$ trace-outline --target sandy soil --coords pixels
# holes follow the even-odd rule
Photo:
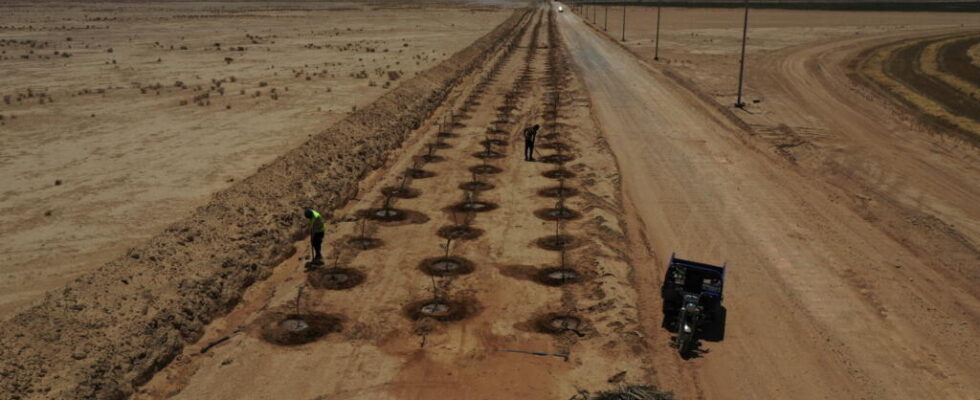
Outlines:
[[[562,22],[575,59],[584,71],[603,70],[605,74],[585,74],[598,119],[623,172],[624,199],[640,222],[632,236],[640,238],[636,255],[648,250],[653,271],[637,268],[638,285],[659,283],[662,261],[672,252],[711,262],[730,262],[727,341],[709,347],[705,357],[687,362],[661,354],[658,382],[683,382],[672,388],[692,398],[974,398],[978,392],[976,371],[970,367],[980,357],[977,279],[980,210],[975,203],[980,185],[976,150],[923,129],[886,99],[848,79],[848,61],[861,50],[898,38],[962,29],[959,23],[977,24],[973,15],[905,14],[865,14],[753,11],[747,73],[749,106],[746,112],[733,112],[733,74],[740,35],[738,10],[668,10],[675,28],[661,39],[663,63],[652,62],[650,32],[627,32],[628,47],[647,61],[641,62],[608,37],[601,39],[587,30],[576,16],[566,15]],[[641,296],[641,310],[656,310],[658,300]],[[618,19],[610,18],[610,35],[620,38]],[[667,352],[663,333],[652,348]]]
[[[211,326],[203,338],[145,386],[138,398],[222,399],[275,397],[333,399],[429,399],[570,398],[580,388],[606,388],[608,379],[647,381],[651,361],[645,358],[636,315],[636,294],[629,282],[613,159],[591,124],[589,103],[575,80],[564,82],[558,126],[543,121],[551,97],[545,94],[544,77],[562,72],[549,66],[548,25],[539,11],[521,40],[523,45],[501,61],[499,73],[474,93],[463,89],[450,104],[457,121],[448,129],[429,128],[384,172],[368,178],[362,202],[337,212],[343,218],[331,228],[332,244],[328,263],[363,271],[365,283],[344,291],[309,290],[302,254],[283,263],[270,279],[256,286],[237,309]],[[545,123],[540,160],[557,152],[548,145],[559,142],[571,147],[562,153],[575,157],[566,166],[578,175],[564,184],[580,192],[564,204],[581,216],[558,226],[561,233],[574,236],[576,241],[564,254],[536,247],[535,241],[555,234],[556,224],[536,217],[534,212],[554,206],[556,200],[534,194],[558,183],[541,175],[558,164],[523,162],[520,129],[532,123]],[[313,343],[287,348],[262,341],[263,315],[268,310],[293,310],[298,301],[299,314],[316,311],[344,315],[344,330]],[[411,166],[440,133],[452,133],[442,142],[452,147],[434,152],[439,161],[419,164],[436,175],[407,184],[419,197],[396,200],[394,207],[426,216],[407,223],[368,222],[365,229],[353,216],[382,202],[381,188],[400,185],[400,172]],[[474,197],[497,207],[484,213],[451,212],[450,207],[468,196],[457,186],[474,178],[468,167],[484,164],[474,154],[486,149],[479,143],[487,138],[507,141],[492,148],[504,157],[486,162],[503,170],[479,179],[494,186]],[[423,301],[433,298],[433,289],[438,297],[470,303],[471,314],[458,321],[406,317]],[[446,254],[473,261],[474,270],[467,275],[433,278],[419,271],[419,262]],[[563,265],[580,273],[580,278],[561,287],[543,285],[534,278],[543,268]],[[463,223],[484,233],[475,239],[448,242],[436,234],[440,227]],[[573,330],[542,331],[539,320],[553,313],[573,315],[583,323]],[[382,247],[359,252],[345,241],[364,233],[369,236],[384,242]],[[507,352],[503,349],[569,354],[568,359]],[[508,93],[518,93],[517,109],[501,115]],[[203,353],[204,346],[230,336],[227,340]],[[487,135],[488,126],[501,128],[501,134]],[[520,79],[527,65],[530,74]]]
[[[961,14],[882,14],[879,25],[868,14],[760,12],[769,25],[752,49],[747,111],[734,110],[730,72],[740,33],[738,10],[669,10],[689,17],[663,62],[650,61],[650,38],[628,30],[626,46],[569,13],[536,12],[518,13],[466,49],[388,93],[218,194],[187,218],[11,319],[0,335],[0,398],[75,398],[204,399],[259,398],[342,399],[561,399],[626,383],[654,383],[685,398],[751,398],[976,399],[980,328],[980,226],[978,154],[975,149],[921,125],[883,94],[851,81],[851,61],[867,49],[898,40],[968,31]],[[661,326],[659,289],[667,257],[675,252],[682,257],[729,266],[725,303],[728,311],[725,341],[701,343],[695,358],[681,359]],[[325,265],[311,269],[297,204],[331,211]],[[536,163],[522,161],[521,127],[543,124]],[[540,275],[554,267],[568,267],[577,274],[569,283]],[[447,240],[445,229],[468,228],[472,236]],[[440,257],[455,257],[457,269],[433,269]],[[573,189],[562,201],[540,190]],[[561,252],[550,247],[557,234],[564,235]],[[489,166],[494,173],[476,174],[469,168]],[[573,177],[553,179],[558,167]],[[570,218],[551,221],[558,208]]]
[[[443,4],[407,7],[381,2],[368,5],[348,3],[170,3],[154,6],[138,3],[4,3],[0,8],[0,95],[10,103],[0,103],[0,182],[0,317],[5,317],[40,298],[41,294],[99,266],[204,204],[212,193],[254,173],[256,169],[390,90],[393,86],[453,54],[500,23],[510,11],[473,4],[465,6]]]
[[[934,130],[952,135],[980,148],[980,69],[973,67],[967,54],[968,48],[980,41],[980,31],[975,30],[965,34],[961,32],[950,34],[933,35],[902,40],[867,50],[853,61],[855,74],[872,86],[880,89],[918,115],[924,124],[936,125]]]
[[[485,62],[519,21],[520,13],[514,13],[489,33],[422,74],[403,80],[397,87],[264,166],[250,176],[216,193],[208,203],[120,256],[47,295],[43,300],[5,321],[0,336],[0,394],[5,398],[119,399],[128,395],[176,357],[186,344],[199,340],[208,322],[227,313],[241,301],[245,289],[269,276],[275,266],[297,253],[293,242],[303,236],[305,222],[298,210],[308,206],[327,212],[344,206],[358,196],[358,183],[370,172],[383,166],[391,153],[429,119],[463,77]]]

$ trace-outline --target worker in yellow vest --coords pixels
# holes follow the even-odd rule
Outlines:
[[[314,256],[313,263],[322,263],[322,257],[321,248],[325,233],[325,224],[323,216],[318,212],[312,209],[307,208],[304,212],[305,217],[309,220],[309,227],[311,242],[314,252]]]

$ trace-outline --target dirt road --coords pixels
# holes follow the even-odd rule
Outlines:
[[[658,71],[648,69],[622,48],[589,29],[577,17],[566,12],[560,19],[562,32],[592,98],[597,119],[619,163],[631,229],[637,288],[655,288],[669,253],[713,263],[729,262],[727,337],[723,343],[707,345],[704,357],[684,362],[669,352],[667,335],[659,330],[657,290],[640,290],[642,317],[655,354],[658,382],[690,398],[969,398],[978,394],[977,375],[971,366],[978,360],[977,300],[966,275],[936,268],[927,254],[915,253],[844,204],[852,194],[806,176],[798,168],[749,139],[744,131],[714,108]]]

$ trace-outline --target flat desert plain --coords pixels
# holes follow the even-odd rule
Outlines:
[[[291,3],[219,2],[106,3],[86,2],[4,2],[0,7],[0,116],[0,216],[0,315],[7,316],[51,290],[113,258],[202,205],[211,194],[251,174],[260,167],[353,111],[370,103],[397,84],[455,53],[492,29],[510,14],[510,10],[463,4],[430,4],[314,2]]]

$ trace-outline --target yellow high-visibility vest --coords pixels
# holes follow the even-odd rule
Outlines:
[[[325,232],[325,224],[323,219],[320,213],[314,210],[311,210],[313,215],[312,218],[309,218],[310,226],[311,231],[316,233]]]

